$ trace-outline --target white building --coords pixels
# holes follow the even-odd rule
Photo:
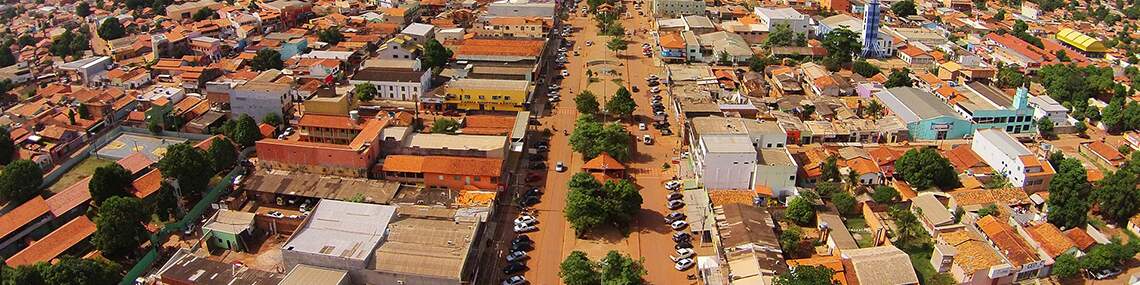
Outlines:
[[[302,264],[345,270],[367,269],[374,250],[383,240],[387,233],[389,224],[395,214],[396,206],[346,202],[327,199],[322,199],[316,206],[311,215],[285,243],[282,249],[282,257],[287,269]]]
[[[782,128],[775,122],[738,118],[712,117],[698,117],[692,119],[692,132],[688,137],[692,139],[691,145],[699,146],[694,157],[699,176],[706,189],[754,189],[761,185],[771,188],[774,196],[781,196],[794,190],[798,167],[785,148],[787,136]]]
[[[1069,110],[1057,101],[1048,96],[1030,96],[1027,105],[1035,110],[1033,115],[1034,121],[1039,121],[1043,118],[1048,117],[1053,123],[1055,127],[1066,126],[1071,125],[1068,120],[1068,114]]]
[[[435,26],[429,24],[415,23],[410,24],[401,31],[401,34],[408,35],[412,37],[415,41],[421,44],[425,44],[431,39],[435,39],[435,33],[437,29]]]
[[[865,28],[864,21],[847,14],[841,14],[825,18],[819,21],[816,28],[819,35],[825,35],[831,31],[843,27],[860,35]],[[884,28],[879,27],[874,50],[876,56],[885,57],[892,55],[894,45],[893,38]],[[864,37],[860,36],[856,39],[863,45]]]
[[[555,15],[555,1],[545,2],[509,1],[500,1],[488,4],[487,13],[485,17],[491,18],[498,17],[534,17],[553,18]]]
[[[1054,171],[1047,161],[1042,161],[1022,144],[1001,129],[978,129],[974,133],[971,149],[994,170],[1006,176],[1012,186],[1025,188],[1030,193],[1047,188],[1049,182]]]
[[[653,15],[659,17],[677,17],[691,15],[703,15],[705,11],[706,5],[705,1],[691,0],[654,0],[652,4],[653,11]]]
[[[368,83],[374,85],[378,91],[376,99],[385,100],[393,100],[415,102],[431,89],[431,72],[425,71],[416,71],[411,69],[389,68],[379,68],[369,67],[357,71],[349,81],[352,84],[357,84]]]
[[[753,182],[754,189],[763,186],[769,187],[772,191],[774,196],[779,197],[785,197],[791,194],[795,188],[798,166],[787,150],[783,148],[772,148],[770,149],[761,149],[756,163],[755,178]]]
[[[260,122],[265,115],[271,113],[276,113],[279,115],[290,114],[291,105],[291,97],[292,87],[287,84],[254,81],[243,84],[232,89],[230,95],[230,102],[232,114],[236,116],[242,114],[246,114]]]
[[[745,136],[733,135],[710,135],[701,137],[698,152],[697,167],[700,171],[702,181],[706,189],[714,190],[727,189],[752,189],[753,175],[757,161],[757,151]]]
[[[768,29],[768,31],[773,31],[777,25],[788,25],[791,30],[795,33],[801,33],[806,35],[810,35],[810,28],[809,30],[810,19],[805,15],[792,8],[779,8],[773,9],[756,7],[753,12],[760,20],[760,24]]]

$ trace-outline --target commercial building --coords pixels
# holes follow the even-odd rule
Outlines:
[[[349,82],[355,85],[365,83],[374,85],[377,90],[376,99],[416,102],[431,89],[431,71],[418,71],[409,69],[369,67],[357,71],[352,77]]]
[[[503,160],[495,158],[458,157],[450,156],[389,155],[383,160],[382,171],[386,179],[408,183],[421,183],[427,187],[433,187],[457,190],[499,190],[504,186],[499,182],[503,172]]]
[[[1092,56],[1101,55],[1109,51],[1108,49],[1102,41],[1098,39],[1069,28],[1063,28],[1057,32],[1056,37],[1059,41],[1081,53]]]
[[[1014,278],[1010,274],[1011,266],[1001,254],[991,246],[984,236],[973,227],[966,227],[960,230],[944,233],[937,236],[931,259],[931,263],[935,270],[941,273],[948,273],[960,284],[1012,284]]]
[[[1032,133],[1037,128],[1033,118],[1035,110],[1028,106],[1029,100],[1028,91],[1025,87],[1018,88],[1016,94],[1012,99],[1001,90],[991,85],[979,82],[972,82],[956,88],[955,97],[950,100],[955,110],[964,118],[972,122],[974,129],[987,129],[994,128],[1001,129],[1010,134]]]
[[[706,6],[705,1],[693,0],[653,0],[652,3],[653,15],[657,17],[677,17],[691,15],[700,15],[704,14]]]
[[[1052,258],[1043,258],[1024,240],[1010,224],[1001,221],[993,215],[988,215],[977,220],[977,226],[982,232],[986,238],[996,249],[1002,253],[1011,266],[1009,271],[1016,282],[1048,276],[1052,265]]]
[[[293,88],[287,84],[268,82],[253,81],[234,87],[230,93],[230,105],[231,111],[234,116],[245,114],[260,122],[267,114],[274,113],[283,116],[292,113],[292,97]]]
[[[309,217],[285,243],[282,248],[282,257],[287,269],[301,264],[346,270],[358,270],[367,268],[373,252],[379,245],[387,234],[389,224],[396,212],[395,206],[346,202],[326,199],[319,201]]]
[[[517,80],[475,79],[464,78],[449,82],[446,88],[445,104],[447,109],[471,111],[522,111],[526,108],[525,104],[532,91],[529,81]]]
[[[793,33],[803,34],[810,37],[811,30],[809,28],[810,18],[792,8],[779,8],[773,9],[760,7],[756,7],[753,12],[759,19],[761,25],[767,27],[767,31],[773,31],[779,25],[787,25]]]
[[[486,17],[490,18],[501,17],[531,17],[554,18],[556,2],[554,1],[545,2],[515,1],[498,1],[487,4]]]
[[[1038,122],[1047,117],[1053,123],[1054,127],[1067,126],[1071,125],[1068,120],[1068,108],[1049,96],[1031,96],[1028,101],[1028,107],[1033,108],[1033,121]]]
[[[997,129],[980,129],[975,132],[971,145],[971,149],[997,172],[1006,177],[1012,186],[1021,188],[1030,193],[1047,190],[1052,177],[1055,173],[1054,169],[1048,162],[1039,158],[1023,145],[1004,131]]]
[[[311,141],[284,139],[265,139],[257,141],[256,145],[260,166],[271,169],[290,170],[310,173],[351,177],[367,177],[380,154],[380,134],[390,123],[390,118],[375,119],[377,118],[360,119],[364,122],[353,122],[349,117],[317,120],[305,120],[304,117],[321,115],[307,115],[301,118],[306,121],[311,128],[300,137],[308,137]],[[356,134],[344,144],[336,144],[345,142],[347,137],[343,134],[337,134],[335,130],[346,131],[351,130]]]
[[[962,138],[972,133],[973,129],[971,122],[965,119],[942,101],[936,96],[926,91],[911,87],[894,87],[873,94],[890,112],[904,121],[912,139],[927,140],[937,140]]]

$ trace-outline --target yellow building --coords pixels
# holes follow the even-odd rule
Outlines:
[[[1063,28],[1056,34],[1056,38],[1062,42],[1075,48],[1085,53],[1106,53],[1108,50],[1104,43],[1098,39],[1084,34],[1069,28]]]
[[[352,101],[350,96],[346,95],[336,95],[334,96],[321,96],[319,95],[307,100],[303,103],[305,112],[307,114],[340,115],[347,115],[352,108]]]
[[[528,81],[516,80],[476,79],[465,78],[450,82],[446,88],[445,104],[448,108],[462,110],[512,111],[525,111],[525,103],[532,90]]]

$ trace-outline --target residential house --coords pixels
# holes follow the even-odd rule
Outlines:
[[[231,90],[229,97],[230,106],[233,115],[248,115],[260,122],[267,114],[273,113],[284,116],[292,114],[293,101],[292,88],[289,84],[257,81],[250,81],[236,87]]]
[[[1001,252],[1010,265],[1010,275],[1014,277],[1015,282],[1048,276],[1051,268],[1052,259],[1039,256],[1029,245],[1009,224],[1000,221],[993,215],[988,215],[977,220],[977,227],[983,232],[986,239],[993,247]]]
[[[1012,267],[1000,253],[992,247],[982,234],[972,227],[966,227],[960,230],[944,233],[937,237],[931,259],[932,266],[941,273],[948,273],[960,284],[1012,284],[1014,276],[1010,274]]]
[[[314,141],[262,139],[256,143],[260,168],[290,170],[317,174],[353,177],[368,177],[380,154],[381,144],[381,132],[392,122],[391,118],[362,118],[363,123],[355,123],[351,117],[326,119],[306,121],[313,131],[307,133]],[[320,141],[333,142],[344,142],[344,136],[333,130],[353,129],[356,134],[347,144],[325,143]],[[355,131],[356,125],[360,125],[359,132]]]
[[[1112,167],[1120,167],[1129,160],[1128,158],[1115,148],[1101,141],[1093,141],[1089,142],[1081,143],[1078,149],[1079,152],[1089,154],[1093,157],[1099,159],[1098,163],[1102,163]]]
[[[434,26],[429,24],[415,23],[411,23],[401,31],[402,36],[403,35],[411,36],[412,40],[420,44],[425,44],[429,41],[435,38],[435,33],[438,29]]]
[[[931,192],[924,192],[919,194],[915,197],[910,199],[911,203],[911,209],[922,223],[923,228],[933,237],[937,237],[940,233],[959,229],[962,225],[958,225],[955,218],[955,214],[948,209],[947,205],[943,203],[943,200],[949,200],[947,196],[941,196]]]
[[[743,283],[762,283],[788,270],[775,228],[777,225],[771,215],[766,208],[736,203],[730,203],[718,206],[723,210],[723,215],[717,215],[715,224],[717,237],[712,240],[723,251],[729,273],[734,278],[734,282]]]
[[[882,284],[915,285],[919,284],[919,280],[907,253],[891,245],[884,245],[875,247],[843,250],[840,254],[841,259],[847,275],[846,284]]]
[[[810,36],[811,32],[809,28],[810,18],[792,8],[775,8],[775,9],[760,7],[756,7],[753,12],[760,20],[759,24],[767,28],[768,31],[773,31],[779,25],[787,25],[793,33],[802,34],[806,36]]]
[[[502,175],[503,160],[498,158],[487,158],[442,156],[390,155],[383,160],[382,170],[386,179],[408,183],[421,183],[428,187],[435,187],[456,190],[500,190],[504,186],[499,183]]]

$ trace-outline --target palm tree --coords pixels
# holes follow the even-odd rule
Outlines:
[[[858,186],[859,180],[859,176],[861,175],[852,168],[849,168],[846,179],[845,179],[847,184],[849,188],[849,190],[853,190],[854,189]]]

